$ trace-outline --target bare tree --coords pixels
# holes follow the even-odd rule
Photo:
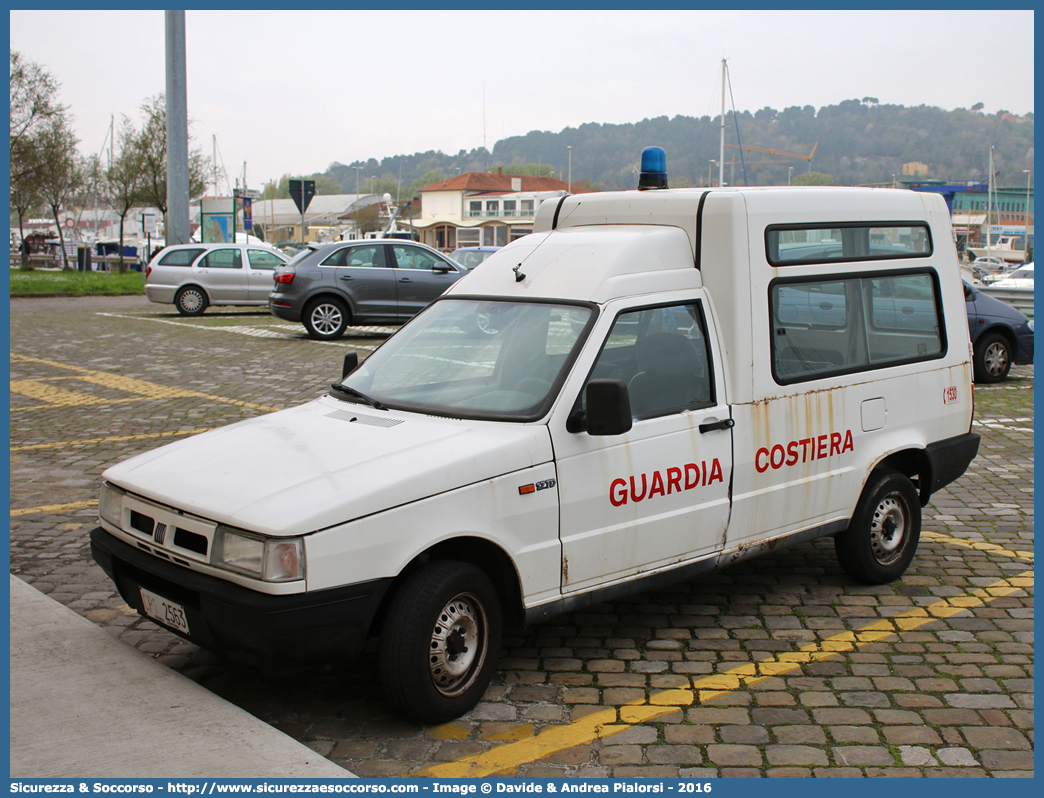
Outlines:
[[[63,267],[68,269],[68,259],[65,250],[63,232],[59,214],[67,200],[84,185],[86,179],[85,166],[76,149],[78,142],[65,116],[53,117],[39,133],[38,138],[40,149],[44,156],[38,169],[40,193],[42,199],[50,209],[58,229]]]
[[[104,200],[115,212],[119,217],[119,254],[118,269],[120,274],[125,273],[126,267],[123,257],[123,238],[126,218],[132,208],[142,200],[145,173],[142,167],[141,158],[142,154],[138,144],[138,135],[128,118],[123,117],[118,136],[118,151],[111,165],[100,172]]]
[[[166,103],[164,94],[159,94],[145,102],[141,109],[144,119],[144,124],[136,139],[142,180],[142,202],[157,208],[165,217],[167,213],[167,176]],[[189,150],[189,181],[190,197],[200,197],[205,191],[209,163],[199,147]]]
[[[54,120],[64,118],[67,109],[57,102],[58,82],[45,68],[25,58],[18,51],[10,51],[10,178],[9,187],[10,205],[18,214],[20,235],[24,241],[24,220],[34,210],[43,205],[40,177],[48,155],[42,144],[42,138],[47,128]],[[23,252],[23,269],[31,265]]]

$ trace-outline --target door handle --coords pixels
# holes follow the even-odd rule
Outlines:
[[[411,283],[413,279],[406,277],[402,278],[400,278],[399,282],[404,283]]]
[[[345,282],[350,281],[354,279],[353,276],[349,275],[343,275],[338,278]]]
[[[735,423],[733,418],[728,418],[718,421],[713,421],[705,423],[699,425],[699,430],[701,434],[713,431],[733,428]]]

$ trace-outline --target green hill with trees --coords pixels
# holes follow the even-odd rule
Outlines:
[[[1033,169],[1034,114],[1020,119],[1006,112],[983,114],[980,105],[947,111],[937,107],[885,105],[870,97],[819,108],[793,106],[780,111],[769,108],[726,114],[726,143],[805,155],[817,144],[812,161],[726,147],[725,183],[736,185],[778,185],[793,182],[824,182],[840,185],[892,184],[893,177],[901,180],[903,164],[917,162],[928,165],[927,177],[956,181],[986,181],[989,147],[993,146],[998,185],[1019,185],[1024,182],[1023,169]],[[491,153],[482,148],[450,154],[435,151],[330,165],[326,171],[312,176],[329,178],[347,193],[355,193],[357,178],[360,191],[387,192],[405,201],[421,187],[461,172],[502,170],[506,173],[552,174],[566,180],[571,146],[573,183],[584,187],[611,190],[635,188],[640,151],[648,144],[665,148],[671,187],[706,185],[711,160],[719,159],[720,117],[664,116],[627,124],[589,123],[555,132],[535,131],[497,141]]]

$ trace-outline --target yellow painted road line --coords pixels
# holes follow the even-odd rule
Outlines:
[[[951,617],[985,605],[994,599],[1019,592],[1033,586],[1033,571],[1026,571],[1014,577],[972,590],[965,596],[942,599],[924,607],[915,607],[899,615],[875,621],[858,630],[839,633],[816,643],[806,645],[793,652],[784,652],[759,662],[741,663],[727,671],[695,679],[691,687],[666,690],[651,694],[648,701],[637,701],[593,713],[565,726],[552,727],[533,737],[500,745],[487,751],[452,762],[431,766],[415,772],[413,776],[450,778],[486,776],[511,773],[521,765],[545,758],[555,753],[619,733],[637,724],[649,722],[685,707],[710,701],[740,687],[799,670],[803,663],[828,660],[940,619]]]
[[[154,439],[159,438],[193,435],[208,431],[210,429],[192,429],[175,431],[99,438],[15,446],[10,447],[11,452],[38,450],[53,448],[64,448],[102,443],[119,442]]]
[[[171,398],[190,397],[199,398],[267,412],[279,410],[279,407],[257,404],[199,392],[175,388],[145,381],[124,377],[108,372],[98,371],[42,359],[11,353],[11,358],[18,361],[37,363],[78,373],[81,380],[150,398]],[[90,396],[91,401],[79,404],[99,404],[112,402],[98,397]],[[61,405],[62,401],[51,401],[48,396],[35,396],[54,405]],[[57,392],[64,390],[48,387],[48,391]],[[20,380],[14,382],[37,382],[33,380]],[[58,392],[53,396],[62,396]]]
[[[29,379],[11,380],[10,387],[11,392],[44,402],[49,406],[74,406],[108,404],[108,400],[89,394],[76,392],[50,385],[45,380]]]
[[[922,537],[929,540],[943,542],[992,554],[996,554],[1008,557],[1024,559],[1034,561],[1034,550],[1015,550],[1007,549],[998,545],[983,541],[967,540],[939,533],[929,532],[922,532]],[[1026,545],[1032,545],[1028,541]]]
[[[60,504],[40,506],[15,510],[11,510],[10,516],[14,517],[35,514],[49,514],[60,513],[71,510],[98,505],[98,499]]]

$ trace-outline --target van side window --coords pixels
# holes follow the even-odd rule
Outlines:
[[[766,257],[770,264],[777,266],[832,262],[902,259],[932,255],[932,244],[928,228],[925,224],[896,225],[892,224],[847,224],[843,225],[813,225],[798,227],[774,225],[766,229]]]
[[[714,393],[710,359],[700,303],[682,305],[656,307],[622,313],[616,320],[589,378],[621,379],[627,384],[632,416],[639,418],[654,417],[714,403]]]
[[[204,248],[178,249],[169,252],[161,258],[158,265],[173,266],[190,266],[192,262],[204,252]]]
[[[916,273],[868,275],[841,279],[837,277],[774,281],[769,288],[769,307],[772,333],[771,346],[774,379],[781,384],[804,381],[832,374],[866,370],[941,357],[946,351],[938,292],[932,273]]]

